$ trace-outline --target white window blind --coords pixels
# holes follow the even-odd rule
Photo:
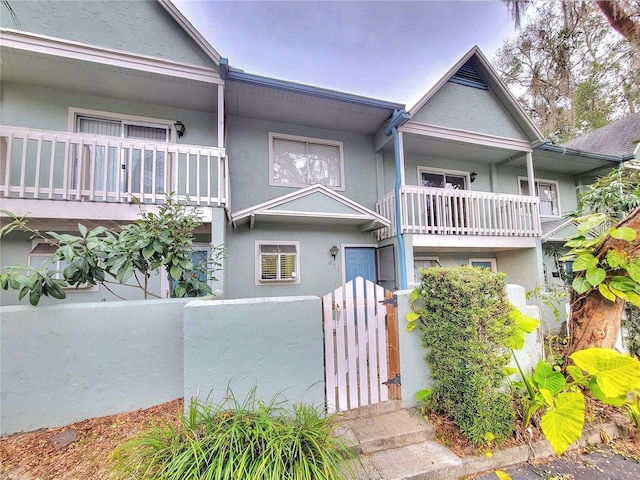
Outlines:
[[[315,184],[321,184],[336,188],[343,188],[342,172],[343,172],[341,144],[325,144],[318,142],[285,138],[272,137],[272,185],[303,186]]]
[[[296,245],[261,244],[260,247],[260,270],[259,281],[295,281],[298,275],[297,270],[297,266],[298,262]]]

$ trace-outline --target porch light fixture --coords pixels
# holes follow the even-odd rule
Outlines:
[[[332,246],[330,250],[330,254],[332,255],[334,261],[339,251],[338,247],[334,245],[335,246]]]
[[[477,177],[477,173],[474,171],[473,170],[470,174],[470,180],[472,184],[476,179]]]
[[[184,124],[180,121],[179,120],[174,123],[174,126],[179,139],[181,137],[185,134],[186,128]]]

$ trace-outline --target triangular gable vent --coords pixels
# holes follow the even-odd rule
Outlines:
[[[488,90],[488,86],[477,72],[471,61],[467,61],[449,80],[451,82],[479,89]]]

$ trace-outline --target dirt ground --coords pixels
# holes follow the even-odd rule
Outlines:
[[[59,428],[46,429],[0,438],[0,480],[97,480],[104,479],[111,466],[109,455],[113,448],[135,435],[139,431],[151,425],[176,420],[183,411],[183,402],[181,398],[174,401],[129,413],[91,419]],[[459,456],[484,454],[468,444],[453,424],[444,417],[431,417],[437,432],[437,439]],[[629,457],[640,459],[640,437],[615,440],[610,445],[613,450]],[[513,438],[509,440],[505,446],[511,446],[527,441],[522,431],[517,431]],[[599,418],[595,421],[607,420],[608,412],[597,412],[591,412],[590,418]],[[66,440],[75,439],[67,445],[61,446]],[[539,433],[534,432],[534,440],[539,438]]]

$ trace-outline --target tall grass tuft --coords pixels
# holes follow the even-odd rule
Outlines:
[[[205,404],[193,399],[179,426],[169,425],[150,428],[115,449],[111,456],[114,463],[111,478],[125,480],[333,480],[355,477],[353,457],[343,439],[336,435],[336,419],[332,416],[325,416],[324,411],[312,405],[296,404],[289,408],[287,404],[272,399],[268,405],[257,399],[253,388],[243,401],[239,402],[231,392],[227,400],[218,405]]]

